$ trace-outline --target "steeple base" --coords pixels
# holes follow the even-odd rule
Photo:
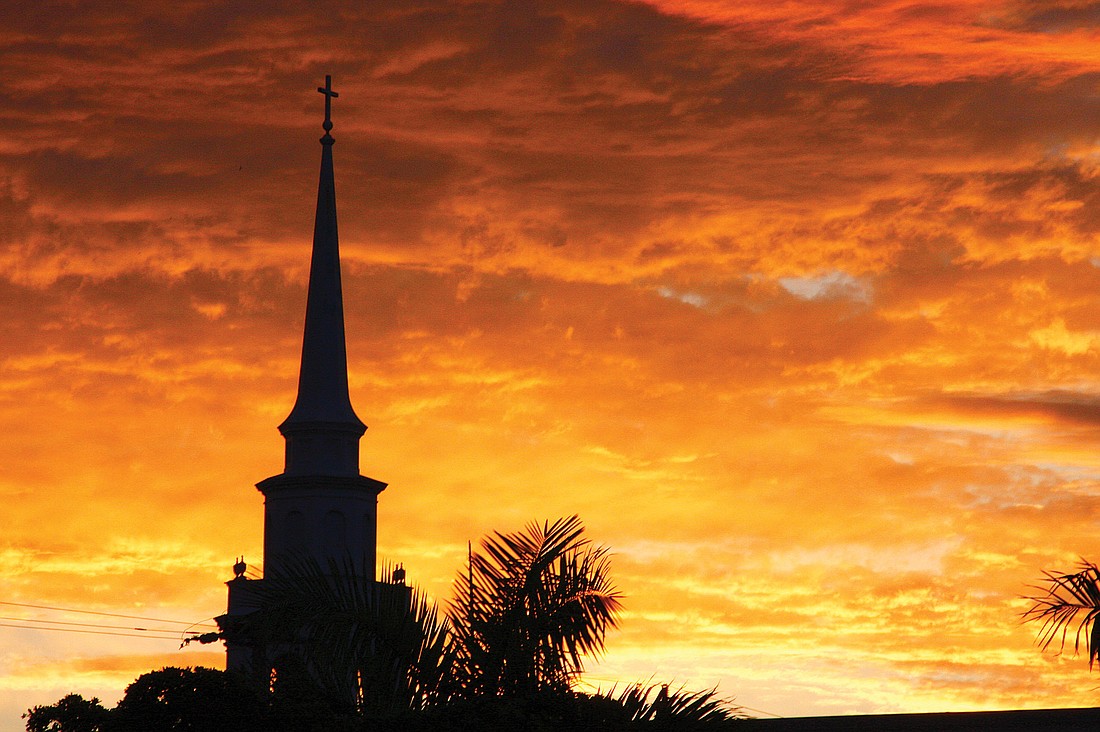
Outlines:
[[[265,497],[264,556],[266,577],[280,576],[295,559],[311,558],[325,567],[332,558],[342,564],[350,558],[356,576],[369,581],[376,579],[377,496],[388,484],[363,476],[305,476],[281,474],[264,480],[256,485]]]

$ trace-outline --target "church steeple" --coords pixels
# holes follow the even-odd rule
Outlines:
[[[377,497],[387,484],[359,474],[359,441],[366,429],[353,410],[349,396],[332,151],[331,99],[336,96],[328,75],[319,91],[325,95],[325,115],[321,162],[298,391],[295,405],[279,429],[286,441],[284,472],[256,484],[265,497],[265,574],[272,576],[282,573],[286,559],[311,555],[323,565],[331,558],[349,558],[359,576],[374,581],[376,552]]]
[[[297,398],[289,416],[279,427],[286,440],[285,474],[310,475],[358,475],[358,442],[366,428],[354,412],[349,396],[332,149],[331,99],[339,95],[331,89],[331,77],[326,75],[325,86],[317,88],[325,97],[324,136],[320,139],[322,151],[302,353]]]
[[[264,580],[246,579],[242,560],[234,570],[237,576],[229,582],[228,612],[217,619],[227,646],[227,669],[271,669],[273,649],[260,647],[238,632],[240,619],[260,607],[256,589],[260,583],[299,571],[304,560],[324,569],[335,565],[355,579],[375,583],[378,496],[388,485],[359,473],[359,441],[366,429],[353,410],[349,397],[332,152],[331,99],[337,96],[327,75],[324,87],[317,89],[326,96],[320,176],[297,398],[288,418],[278,427],[287,442],[284,472],[260,481],[256,486],[264,496]]]

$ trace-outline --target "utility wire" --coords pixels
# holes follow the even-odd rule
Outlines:
[[[62,632],[116,636],[144,638],[158,640],[179,640],[180,633],[176,632],[170,634],[127,633],[112,631],[105,631],[87,630],[75,628],[63,628],[33,627],[21,624],[0,623],[0,627],[9,627],[27,630]]]
[[[0,605],[4,605],[72,613],[77,613],[120,618],[142,620],[184,625],[189,627],[196,626],[205,626],[216,627],[215,623],[204,621],[198,622],[166,619],[104,612],[83,610],[23,603],[0,601]]]
[[[785,718],[781,715],[750,707],[743,705],[736,705],[742,709],[761,714],[767,715],[774,718]]]
[[[147,628],[118,625],[74,622],[75,621],[62,621],[43,619],[0,616],[0,621],[8,621],[18,623],[31,623],[55,625],[121,630],[148,632],[156,632],[173,633],[177,634],[185,632],[177,629],[169,628]]]

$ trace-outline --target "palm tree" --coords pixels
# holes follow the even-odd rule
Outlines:
[[[607,549],[592,546],[577,515],[510,534],[498,533],[481,541],[483,553],[471,553],[469,567],[456,583],[456,597],[446,618],[416,588],[369,582],[357,577],[351,562],[329,561],[327,568],[308,556],[285,560],[281,574],[256,583],[254,601],[259,610],[236,620],[235,635],[253,646],[258,683],[267,684],[271,669],[293,675],[297,666],[334,699],[373,717],[441,705],[452,699],[506,696],[531,696],[546,691],[566,691],[583,668],[583,656],[602,652],[606,631],[616,626],[621,597],[610,583]]]
[[[308,556],[287,560],[280,576],[264,579],[255,591],[259,610],[244,617],[240,633],[251,640],[256,651],[257,672],[263,675],[289,657],[291,665],[303,665],[312,679],[334,699],[350,704],[369,717],[385,716],[430,705],[449,696],[448,686],[453,660],[447,622],[420,590],[400,584],[375,583],[357,576],[353,563],[329,560],[327,568]]]
[[[1035,588],[1047,590],[1044,595],[1028,597],[1034,604],[1022,615],[1024,620],[1042,623],[1038,635],[1037,642],[1044,651],[1057,640],[1060,650],[1064,649],[1071,629],[1076,625],[1074,636],[1074,652],[1079,652],[1083,636],[1091,670],[1094,662],[1100,661],[1100,625],[1097,621],[1100,616],[1100,569],[1093,563],[1082,560],[1077,572],[1066,574],[1044,572],[1045,584]]]
[[[607,549],[593,546],[583,535],[585,529],[577,515],[550,523],[528,525],[525,531],[491,536],[481,541],[481,553],[470,552],[468,570],[455,581],[455,596],[448,613],[453,633],[460,697],[532,696],[542,692],[567,692],[574,678],[583,671],[583,656],[603,652],[605,631],[617,625],[621,597],[610,582]]]

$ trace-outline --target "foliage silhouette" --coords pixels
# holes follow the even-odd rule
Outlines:
[[[75,693],[66,695],[53,705],[34,707],[24,714],[27,732],[106,732],[112,712],[101,705],[98,697],[87,700]]]
[[[1057,641],[1060,652],[1065,648],[1070,630],[1076,625],[1073,644],[1075,653],[1079,652],[1083,636],[1091,670],[1094,663],[1100,661],[1100,625],[1097,621],[1100,616],[1100,569],[1093,563],[1082,560],[1076,573],[1044,572],[1045,584],[1034,588],[1047,591],[1044,595],[1027,597],[1034,604],[1022,614],[1023,621],[1040,622],[1041,626],[1037,636],[1037,642],[1044,651]]]
[[[621,598],[610,582],[607,549],[593,546],[583,535],[584,528],[577,515],[550,523],[530,524],[523,533],[497,534],[482,541],[482,553],[473,553],[466,573],[455,580],[455,597],[449,611],[457,657],[458,688],[462,697],[534,695],[546,691],[565,692],[583,668],[583,655],[602,653],[606,631],[616,626]]]
[[[605,694],[564,693],[547,691],[528,696],[489,696],[454,700],[448,704],[426,710],[401,728],[403,732],[465,732],[469,730],[513,730],[527,732],[570,730],[597,730],[601,732],[668,731],[698,730],[702,732],[731,729],[743,717],[712,691],[695,693],[680,690],[669,692],[663,698],[657,687],[632,686],[616,694],[614,690]]]
[[[269,705],[266,711],[265,732],[337,732],[359,729],[358,718],[347,706],[334,704],[330,696],[323,692],[300,659],[289,656],[280,659],[277,669],[272,675],[270,683]]]
[[[204,667],[187,668],[167,667],[141,675],[128,686],[122,699],[115,708],[109,728],[110,732],[146,732],[150,730],[175,730],[181,732],[221,732],[226,729],[261,732],[258,720],[266,702],[245,681],[236,675]]]
[[[140,730],[305,732],[367,730],[433,731],[598,729],[603,730],[675,730],[724,728],[740,715],[712,691],[695,693],[656,685],[627,687],[620,692],[582,694],[572,688],[587,655],[602,653],[606,631],[617,626],[621,598],[610,581],[607,549],[591,545],[577,516],[485,538],[455,582],[455,597],[444,616],[420,591],[402,584],[374,583],[357,575],[353,561],[321,563],[306,556],[284,562],[282,574],[251,585],[258,611],[235,618],[225,635],[252,647],[255,660],[251,677],[208,669],[164,669],[138,677],[114,711],[72,694],[51,707],[28,710],[28,732],[134,732]],[[97,726],[73,726],[88,718]]]
[[[453,659],[446,620],[419,590],[407,586],[368,582],[357,576],[353,562],[329,560],[325,567],[309,556],[285,560],[283,572],[256,585],[255,596],[261,609],[245,617],[236,631],[250,639],[257,652],[256,670],[262,683],[268,676],[269,668],[292,668],[296,658],[336,705],[342,704],[373,717],[422,707],[445,697]]]
[[[600,697],[614,702],[630,722],[641,723],[651,723],[656,726],[672,729],[682,729],[693,725],[710,726],[721,725],[742,717],[731,705],[729,701],[718,697],[715,690],[696,692],[687,691],[683,687],[670,691],[668,685],[651,684],[647,686],[638,684],[627,687],[617,694],[613,690]]]

